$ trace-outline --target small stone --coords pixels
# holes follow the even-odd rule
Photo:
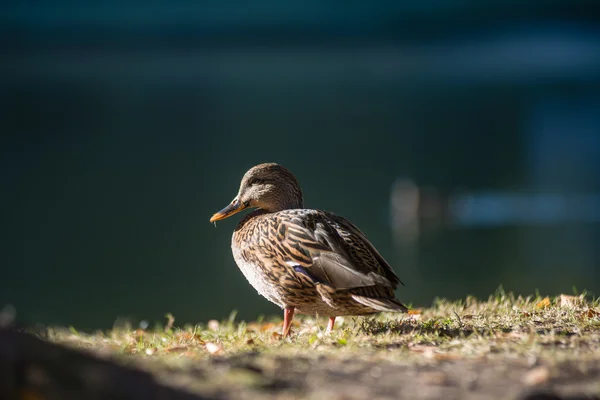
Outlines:
[[[212,355],[217,355],[221,353],[222,353],[223,350],[221,346],[215,343],[209,342],[208,341],[205,345],[205,349]]]
[[[550,376],[550,372],[548,368],[544,366],[539,366],[528,371],[525,375],[523,379],[523,383],[528,386],[536,386],[545,383],[549,380]]]
[[[219,321],[215,320],[212,320],[208,321],[208,329],[214,331],[218,331],[220,326]]]

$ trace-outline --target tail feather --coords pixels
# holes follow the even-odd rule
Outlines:
[[[378,311],[385,312],[407,312],[408,308],[395,298],[374,298],[356,295],[352,295],[352,298],[356,301],[366,306]]]

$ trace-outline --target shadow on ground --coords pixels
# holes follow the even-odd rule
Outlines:
[[[0,331],[0,394],[2,399],[176,399],[214,399],[309,398],[380,399],[441,399],[459,398],[488,399],[509,398],[533,400],[552,399],[598,399],[584,394],[597,392],[600,379],[600,363],[591,361],[584,365],[570,361],[562,363],[559,368],[550,369],[535,360],[496,360],[449,359],[415,364],[372,359],[352,358],[340,359],[324,355],[315,357],[266,355],[257,351],[247,352],[228,357],[216,357],[197,361],[192,367],[181,370],[167,370],[165,378],[81,351],[50,343],[29,334],[7,329]],[[176,389],[162,381],[178,381],[205,383],[199,394]],[[522,378],[528,374],[532,376],[529,384]],[[535,374],[539,374],[540,385],[535,383]]]

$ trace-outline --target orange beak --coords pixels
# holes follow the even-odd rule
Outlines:
[[[213,215],[210,219],[211,223],[227,218],[247,208],[247,206],[242,203],[236,198],[226,207]]]

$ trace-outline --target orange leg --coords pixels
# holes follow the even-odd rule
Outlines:
[[[331,333],[334,327],[336,317],[329,317],[328,325],[327,326],[326,333]]]
[[[294,315],[295,307],[293,306],[289,307],[284,308],[284,318],[282,334],[284,338],[285,337],[289,336],[291,324]]]

